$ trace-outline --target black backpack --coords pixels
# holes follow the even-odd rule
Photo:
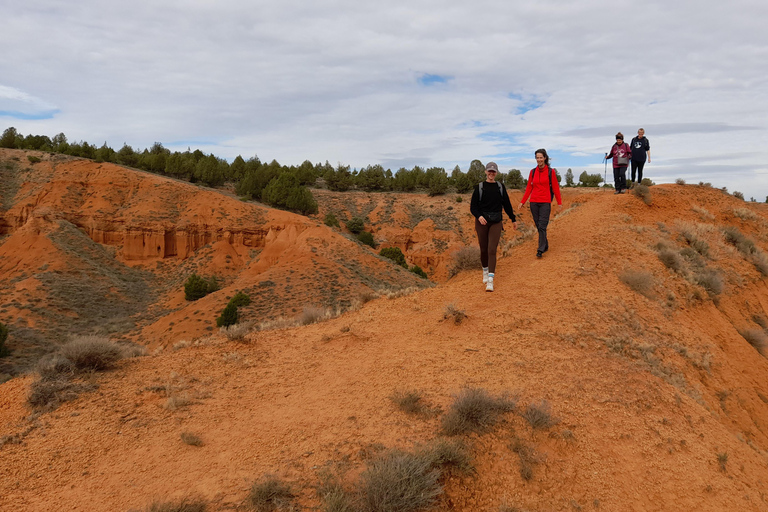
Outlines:
[[[552,174],[553,170],[550,166],[549,169],[549,185],[551,196],[550,202],[554,197],[554,193],[552,183]],[[533,168],[530,173],[528,182],[531,183],[533,179],[534,173],[536,169],[537,168]]]
[[[485,183],[486,182],[482,182],[478,185],[479,191],[479,197],[478,201],[482,200],[483,190],[483,183]],[[500,194],[503,197],[504,192],[502,183],[500,182],[495,182],[498,186]]]

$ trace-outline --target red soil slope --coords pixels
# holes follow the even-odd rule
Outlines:
[[[31,379],[14,379],[0,386],[0,436],[15,436],[0,449],[0,507],[4,510],[139,510],[153,500],[196,494],[208,499],[214,511],[241,508],[251,484],[264,474],[275,473],[290,483],[305,508],[319,505],[313,489],[321,468],[345,468],[350,482],[377,446],[410,448],[438,435],[440,416],[416,420],[397,410],[388,397],[396,390],[419,389],[431,404],[449,408],[452,394],[467,386],[519,395],[519,410],[546,399],[559,424],[535,431],[517,414],[510,413],[494,432],[466,437],[474,455],[475,474],[448,478],[437,510],[498,511],[501,502],[527,510],[677,511],[767,510],[768,483],[768,361],[737,332],[746,329],[760,331],[768,310],[768,288],[760,271],[760,251],[745,256],[726,241],[721,228],[734,225],[760,247],[767,247],[768,219],[765,205],[746,204],[717,190],[693,186],[657,186],[650,207],[634,196],[566,190],[566,210],[550,223],[550,252],[536,260],[534,239],[509,245],[497,271],[497,292],[485,293],[478,271],[467,271],[438,286],[396,299],[379,298],[327,322],[292,329],[252,332],[244,343],[230,342],[215,334],[190,347],[125,361],[117,370],[94,377],[100,388],[50,413],[33,416],[23,403]],[[523,439],[540,454],[531,480],[521,479],[512,440]],[[467,313],[459,326],[443,317],[448,304]],[[179,438],[181,432],[195,432],[205,441],[202,447],[187,446]],[[664,249],[680,256],[669,269],[658,257]],[[187,405],[168,408],[169,395]],[[696,257],[689,245],[706,254]]]

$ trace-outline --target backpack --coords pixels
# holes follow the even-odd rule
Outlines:
[[[549,185],[551,196],[550,202],[554,197],[554,193],[552,183],[552,175],[553,169],[550,167],[548,167],[549,171]],[[529,175],[529,179],[528,182],[531,183],[533,179],[534,171],[537,169],[535,168],[533,169],[532,169]]]
[[[482,185],[486,182],[482,182],[478,185],[479,191],[479,201],[482,200],[483,191],[483,187]],[[504,194],[502,183],[500,182],[495,182],[498,186],[500,194],[503,199],[503,192]]]

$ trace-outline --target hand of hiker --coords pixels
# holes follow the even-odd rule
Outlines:
[[[517,211],[518,210],[519,213],[521,211],[524,205],[523,204],[522,202],[518,207]]]
[[[513,223],[512,221],[513,229],[516,230],[517,230],[517,223],[515,220]]]
[[[479,221],[481,225],[486,225],[487,223],[486,219],[482,216],[480,216],[479,218],[478,216],[478,221]]]

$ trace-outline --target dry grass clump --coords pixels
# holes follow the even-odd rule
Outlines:
[[[746,208],[734,208],[733,211],[734,215],[743,220],[748,221],[753,221],[759,218],[757,214],[750,210]]]
[[[301,325],[308,325],[326,320],[332,318],[333,314],[331,310],[323,308],[311,306],[303,308],[302,314],[299,321]]]
[[[703,220],[713,221],[716,217],[705,208],[694,204],[691,208],[694,212],[698,214]]]
[[[521,477],[526,481],[530,481],[533,477],[533,471],[536,465],[544,461],[546,457],[538,452],[535,447],[515,437],[510,447],[514,453],[518,454],[519,462],[519,470]]]
[[[747,329],[739,331],[739,334],[763,356],[768,358],[768,338],[764,331],[756,329]]]
[[[644,184],[637,184],[632,190],[633,195],[643,200],[646,205],[650,205],[652,202],[651,192],[649,187]]]
[[[321,502],[321,508],[322,512],[355,512],[352,495],[344,489],[339,477],[327,469],[323,469],[318,472],[319,480],[319,484],[316,489],[318,497]]]
[[[525,411],[521,415],[530,425],[534,429],[547,429],[557,424],[560,421],[553,417],[551,413],[551,407],[548,401],[543,400],[536,404],[529,404]]]
[[[253,330],[253,322],[244,322],[242,323],[235,324],[228,326],[224,326],[220,327],[219,332],[230,341],[244,341],[246,336]]]
[[[668,268],[680,274],[684,274],[685,268],[684,261],[678,253],[673,250],[667,248],[663,248],[658,252],[658,256],[661,262]]]
[[[178,501],[164,502],[154,502],[146,508],[146,512],[205,512],[207,509],[207,502],[201,498],[195,498],[185,497]]]
[[[436,411],[423,401],[423,392],[416,390],[408,390],[406,391],[396,391],[388,398],[396,405],[398,409],[408,414],[416,416],[427,416]]]
[[[763,276],[768,276],[768,257],[762,250],[758,249],[750,255],[748,259]]]
[[[647,272],[629,269],[620,274],[619,277],[620,281],[634,291],[643,295],[650,299],[654,298],[654,294],[653,289],[655,285],[653,275]]]
[[[461,440],[453,439],[438,438],[416,449],[416,454],[429,461],[432,468],[444,470],[451,469],[466,474],[471,473],[474,469],[471,463],[472,459],[469,451],[465,443]]]
[[[753,321],[762,328],[764,329],[768,329],[768,317],[767,317],[763,314],[754,314],[752,317]]]
[[[447,412],[442,419],[441,429],[443,434],[450,436],[467,434],[473,432],[482,433],[493,427],[503,413],[514,411],[517,404],[515,399],[508,396],[495,397],[482,388],[466,388],[459,392],[455,397]]]
[[[27,399],[28,403],[34,408],[45,410],[53,410],[63,403],[77,398],[80,392],[88,389],[83,384],[74,383],[67,379],[63,378],[47,378],[34,381],[30,386],[30,390]]]
[[[462,310],[458,309],[454,304],[448,304],[445,308],[443,315],[443,319],[446,320],[452,318],[455,325],[460,325],[467,317],[466,313]]]
[[[187,445],[199,447],[205,445],[201,437],[191,432],[182,432],[180,435],[181,440]]]
[[[757,270],[764,276],[768,276],[768,256],[750,239],[741,233],[739,229],[734,226],[729,226],[722,231],[726,242],[736,247],[739,252],[750,262],[754,265]]]
[[[685,185],[686,183],[686,181],[685,180],[681,178],[677,178],[675,181],[676,184],[679,185]]]
[[[443,491],[439,482],[440,470],[432,468],[432,461],[425,457],[397,450],[391,450],[370,461],[367,468],[360,476],[360,507],[363,512],[413,512],[432,506]]]
[[[123,353],[121,349],[118,345],[106,338],[95,336],[79,336],[63,346],[59,353],[65,358],[71,361],[77,371],[101,371],[109,369],[113,367],[117,361],[123,357]]]
[[[481,269],[480,250],[478,247],[465,247],[452,254],[453,263],[452,264],[449,271],[449,275],[452,277],[464,270],[477,270]]]
[[[683,228],[681,231],[681,235],[692,249],[693,249],[701,255],[710,259],[710,248],[708,243],[704,240],[691,228]]]
[[[246,500],[251,509],[257,512],[271,512],[286,509],[292,510],[295,496],[288,485],[274,475],[267,475],[262,480],[253,484]]]
[[[701,286],[712,296],[718,295],[722,293],[724,287],[724,283],[722,278],[718,272],[712,269],[702,269],[694,274],[693,279],[695,283]]]
[[[501,252],[502,256],[508,256],[512,249],[530,239],[537,233],[536,227],[531,223],[518,222],[516,234],[509,240],[504,241],[501,246]],[[570,207],[559,214],[558,217],[566,214],[573,210],[576,207],[580,205],[580,203],[572,203]]]

